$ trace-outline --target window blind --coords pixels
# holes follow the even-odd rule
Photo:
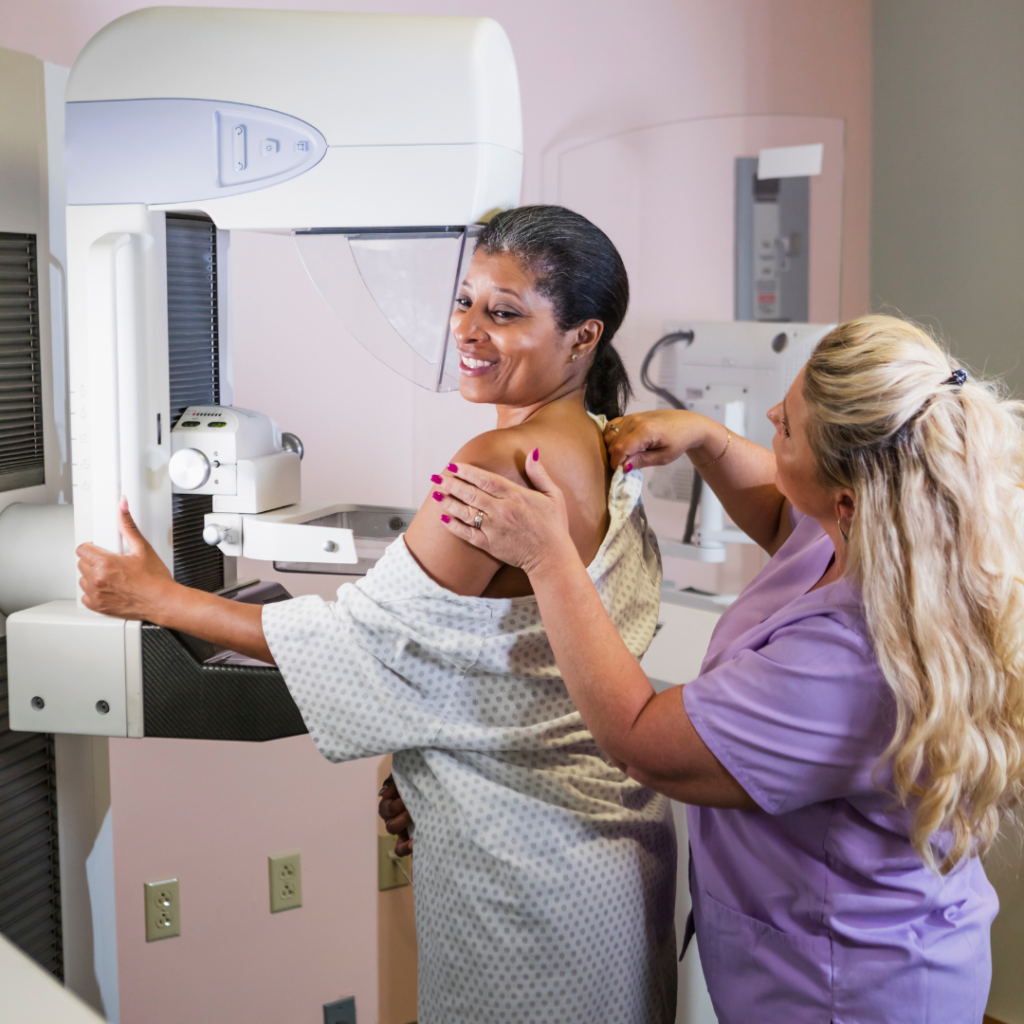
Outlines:
[[[55,766],[53,735],[39,733],[11,732],[9,728],[6,650],[6,638],[0,638],[0,932],[60,979],[63,974]]]
[[[0,233],[0,492],[44,483],[42,388],[40,360],[39,297],[36,239],[33,234]]]

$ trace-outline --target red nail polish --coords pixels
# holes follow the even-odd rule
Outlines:
[[[446,468],[449,472],[458,473],[458,466],[451,462]]]
[[[447,514],[442,514],[441,517],[442,522],[447,523],[445,524],[450,523],[450,516],[446,515]]]
[[[624,468],[624,472],[628,473],[628,472],[632,471],[633,467],[633,465],[630,461]]]
[[[437,474],[433,474],[430,479],[433,483],[438,484],[443,484],[443,478]]]
[[[539,461],[539,448],[535,448],[532,454],[533,461]]]
[[[439,502],[444,499],[444,495],[440,492],[435,491],[432,495],[433,499]]]

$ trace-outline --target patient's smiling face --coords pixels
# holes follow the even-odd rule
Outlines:
[[[603,325],[594,319],[564,333],[557,325],[551,300],[537,289],[535,276],[514,257],[503,253],[489,255],[477,252],[459,289],[450,324],[460,355],[460,393],[469,401],[522,408],[548,401],[582,385]],[[580,356],[575,362],[570,358],[574,352]]]

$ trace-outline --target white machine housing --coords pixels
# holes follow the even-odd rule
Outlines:
[[[234,229],[327,233],[403,228],[412,235],[441,226],[465,227],[518,202],[522,164],[521,110],[514,57],[503,29],[491,19],[187,8],[149,8],[120,17],[92,38],[74,64],[67,89],[68,234],[71,404],[76,541],[120,549],[113,509],[120,494],[127,494],[137,523],[166,562],[170,562],[169,398],[166,213],[206,214],[217,227],[220,264]],[[223,310],[221,350],[230,353],[230,310]],[[383,335],[388,321],[381,315],[371,327]]]
[[[710,322],[666,321],[662,333],[692,332],[692,341],[674,343],[661,351],[656,373],[658,386],[674,396],[686,408],[717,420],[733,433],[770,449],[774,430],[767,418],[768,410],[779,403],[822,337],[835,325],[736,321]],[[684,545],[679,538],[658,537],[663,555],[710,563],[725,561],[725,543],[753,543],[738,529],[726,526],[723,507],[709,487],[701,488],[699,521],[692,542]],[[671,465],[652,469],[648,486],[654,497],[690,503],[694,472],[689,460],[681,459]]]
[[[76,60],[68,86],[67,135],[70,205],[143,204],[207,213],[221,229],[371,228],[472,224],[489,212],[518,204],[522,168],[522,131],[518,80],[512,49],[502,28],[492,19],[396,15],[157,7],[137,11],[117,19],[93,37]]]
[[[522,167],[521,113],[515,60],[505,32],[491,19],[178,7],[137,10],[104,27],[83,49],[72,70],[67,90],[69,368],[75,540],[121,551],[116,512],[119,496],[126,495],[136,522],[166,564],[174,564],[172,455],[182,431],[174,431],[170,400],[168,214],[212,220],[216,236],[221,406],[231,404],[229,256],[231,230],[289,232],[305,238],[327,277],[341,265],[349,297],[363,270],[347,237],[362,236],[363,263],[380,255],[374,237],[456,239],[441,310],[449,309],[471,226],[518,202]],[[141,642],[138,629],[66,601],[18,612],[8,622],[12,728],[117,735],[137,734],[144,709],[128,693]],[[210,523],[225,534],[207,537],[226,551],[299,563],[358,562],[352,529],[302,525],[323,511],[293,504],[267,512],[221,511],[223,517],[252,517],[253,528]],[[366,323],[391,353],[383,360],[403,371],[393,352],[410,343],[367,295],[354,334]],[[245,481],[241,464],[257,465],[264,456],[242,459],[236,450],[234,499],[245,509],[266,505],[259,480]],[[442,335],[438,353],[431,356],[416,382],[439,387],[447,344]],[[46,651],[77,647],[74,711],[67,690],[68,665]],[[93,629],[121,637],[91,644],[80,639]],[[270,452],[277,468],[297,465],[297,456]],[[315,244],[318,233],[339,239],[321,254]],[[298,498],[298,478],[281,486]],[[211,488],[227,491],[226,472]],[[232,495],[216,493],[222,508]],[[111,686],[126,698],[111,701]]]

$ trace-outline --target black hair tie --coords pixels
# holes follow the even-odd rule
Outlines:
[[[966,383],[968,376],[966,371],[962,369],[956,369],[948,379],[943,382],[944,385],[957,386],[961,386]]]

